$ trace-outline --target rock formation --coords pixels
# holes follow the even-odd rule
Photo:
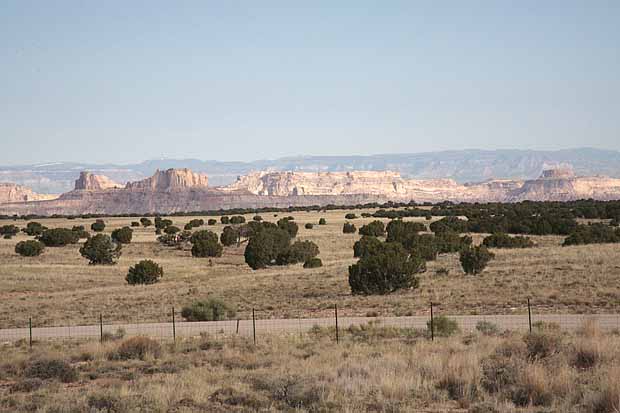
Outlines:
[[[161,192],[182,191],[188,189],[206,189],[208,185],[208,179],[207,175],[193,172],[186,168],[184,169],[170,169],[163,171],[157,170],[153,176],[141,181],[127,183],[125,189],[132,191],[144,191]]]
[[[403,178],[396,172],[373,172],[363,171],[318,173],[296,172],[259,172],[240,177],[230,186],[212,188],[207,186],[208,180],[207,175],[195,173],[187,169],[169,169],[164,171],[158,171],[151,177],[140,181],[128,183],[124,188],[115,187],[112,181],[104,177],[82,173],[76,183],[76,189],[66,193],[54,200],[32,202],[31,195],[11,195],[3,198],[17,201],[4,201],[0,206],[0,214],[92,214],[165,213],[240,208],[280,207],[337,204],[346,205],[374,202],[398,201],[435,202],[447,201],[460,202],[516,202],[525,200],[544,201],[563,201],[590,198],[602,200],[620,199],[620,179],[601,177],[576,177],[568,170],[544,171],[539,178],[530,180],[491,180],[479,183],[461,184],[449,179],[417,180]]]
[[[54,199],[56,196],[38,194],[34,192],[30,189],[23,186],[10,183],[0,183],[0,204],[6,203],[23,202],[46,200]]]
[[[83,171],[75,182],[74,190],[101,190],[115,188],[119,188],[123,185],[118,184],[107,177],[103,175],[95,175],[87,171]]]

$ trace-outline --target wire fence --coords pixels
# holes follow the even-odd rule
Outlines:
[[[140,323],[112,323],[104,322],[104,316],[100,315],[98,322],[90,325],[58,326],[46,326],[36,325],[33,319],[29,318],[26,326],[22,328],[0,329],[0,342],[14,342],[22,340],[31,343],[44,340],[98,340],[103,341],[117,337],[145,336],[163,340],[174,340],[205,335],[219,337],[243,336],[251,339],[256,343],[262,336],[272,334],[303,334],[318,328],[327,328],[333,330],[335,342],[345,336],[350,328],[372,324],[376,326],[404,329],[426,330],[431,339],[435,338],[436,323],[439,317],[443,316],[455,321],[462,332],[470,332],[476,330],[480,323],[492,323],[498,330],[531,331],[539,322],[552,323],[567,331],[574,331],[580,328],[587,322],[595,322],[602,331],[620,330],[620,314],[535,314],[528,301],[527,314],[519,315],[461,315],[443,314],[431,302],[427,315],[415,316],[371,317],[339,317],[337,304],[333,306],[333,317],[309,318],[304,317],[283,319],[261,318],[262,312],[252,310],[251,318],[196,322],[178,321],[178,315],[173,308],[168,315],[170,322]]]

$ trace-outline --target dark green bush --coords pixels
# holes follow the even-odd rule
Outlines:
[[[367,236],[365,235],[355,242],[353,248],[354,253],[354,257],[358,258],[367,255],[372,254],[376,252],[382,248],[382,242],[377,238],[373,236]]]
[[[304,262],[303,267],[304,268],[308,269],[311,268],[315,268],[322,267],[322,262],[320,258],[316,257],[312,258],[311,258]]]
[[[415,274],[425,271],[425,263],[420,257],[410,256],[401,244],[384,242],[381,247],[372,253],[362,256],[358,262],[349,267],[349,283],[353,294],[386,294],[404,288],[418,288],[418,279]]]
[[[319,225],[326,225],[326,219],[324,218],[320,218],[318,222]]]
[[[79,251],[82,256],[88,259],[90,264],[95,265],[111,265],[116,263],[116,259],[121,255],[121,243],[117,244],[113,242],[110,236],[103,234],[98,234],[86,241]]]
[[[143,227],[147,227],[153,225],[152,221],[149,219],[145,217],[144,217],[140,219],[140,223],[141,223]]]
[[[346,222],[343,225],[343,233],[346,234],[356,233],[357,230],[354,224]]]
[[[371,222],[368,224],[362,226],[359,230],[359,234],[362,235],[380,237],[385,235],[385,226],[383,222],[377,220]]]
[[[413,246],[414,238],[417,238],[419,232],[426,231],[426,226],[420,222],[404,221],[400,219],[392,220],[387,224],[386,230],[387,234],[386,240],[389,242],[400,242],[406,249],[411,250]]]
[[[5,225],[0,227],[0,235],[8,239],[18,234],[20,230],[17,226],[10,224],[9,225]]]
[[[215,298],[211,298],[206,300],[193,302],[192,304],[183,308],[181,314],[187,321],[215,321],[224,320],[235,317],[236,313],[233,307],[230,306],[221,300]]]
[[[238,244],[240,241],[240,229],[237,227],[227,226],[224,227],[221,236],[220,234],[220,239],[221,243],[225,246],[232,246]]]
[[[197,242],[200,241],[205,241],[218,242],[218,237],[216,233],[208,230],[200,230],[202,231],[197,231],[192,234],[191,233],[190,241],[192,244]]]
[[[226,225],[230,223],[230,218],[227,216],[223,216],[219,218],[221,219],[220,220],[221,224],[225,224]]]
[[[65,228],[55,228],[53,229],[49,229],[44,231],[39,238],[39,241],[43,242],[47,247],[59,247],[64,246],[70,244],[74,244],[78,242],[80,238],[80,234],[75,231],[70,230]]]
[[[16,244],[15,248],[15,252],[20,255],[23,256],[31,257],[40,255],[44,250],[45,246],[42,242],[34,240],[28,240],[26,241],[21,241]]]
[[[126,278],[127,283],[131,285],[143,284],[147,285],[156,283],[164,276],[163,268],[152,260],[143,260],[129,268]]]
[[[259,222],[263,220],[263,219],[260,215],[256,215],[253,217],[253,221]]]
[[[129,227],[124,227],[122,228],[116,229],[112,231],[111,236],[112,240],[117,243],[123,244],[127,244],[131,243],[132,238],[133,234],[133,230]]]
[[[48,229],[47,228],[38,222],[29,222],[26,227],[23,230],[27,235],[32,236],[38,236],[42,234],[44,230]]]
[[[193,257],[201,258],[210,257],[221,257],[223,250],[223,246],[218,242],[216,236],[215,240],[211,239],[207,240],[198,240],[193,243],[191,251]]]
[[[320,253],[319,248],[314,242],[307,240],[302,241],[296,241],[286,250],[281,252],[276,259],[278,265],[294,264],[306,261],[317,256]]]
[[[210,219],[208,219],[207,224],[210,226],[216,225],[217,224],[217,220],[212,218]]]
[[[79,239],[86,239],[90,238],[90,232],[86,231],[84,226],[82,225],[76,225],[72,227],[71,231],[75,232]]]
[[[131,223],[131,227],[134,228],[136,227],[140,227],[140,223],[136,221],[132,221]]]
[[[175,234],[181,231],[180,228],[177,227],[172,225],[167,225],[163,230],[164,233],[167,234]]]
[[[246,219],[242,216],[232,216],[230,219],[230,224],[237,225],[242,224],[246,222]]]
[[[269,265],[273,265],[279,256],[288,250],[291,238],[288,232],[279,228],[268,227],[254,234],[250,237],[244,253],[245,261],[251,268],[256,269],[264,268]]]
[[[468,221],[452,216],[448,216],[441,219],[430,224],[429,229],[437,234],[441,232],[450,231],[458,233],[468,232],[469,228]]]
[[[563,245],[564,246],[604,243],[616,243],[620,242],[620,230],[600,223],[594,223],[596,224],[584,225],[578,225],[574,231],[564,240]]]
[[[480,274],[485,268],[490,260],[494,258],[494,254],[489,251],[485,246],[477,246],[475,247],[471,247],[461,250],[460,255],[460,259],[461,265],[465,273],[475,275]]]
[[[290,218],[292,217],[286,217],[288,218],[283,218],[279,220],[278,219],[277,225],[279,228],[284,230],[289,234],[290,238],[295,238],[297,234],[298,230],[298,225]]]
[[[97,219],[91,226],[91,230],[95,232],[103,232],[106,226],[105,222],[103,220]]]
[[[432,261],[436,259],[438,252],[438,248],[436,243],[435,236],[431,234],[422,234],[414,236],[411,242],[411,246],[409,250],[411,253],[416,255],[427,261]]]
[[[160,230],[164,230],[167,227],[172,225],[173,224],[171,220],[169,219],[162,219],[162,218],[158,216],[159,217],[155,217],[155,228]]]
[[[357,218],[356,214],[352,213],[349,213],[345,214],[345,219],[350,220],[355,219]]]
[[[306,223],[305,226],[306,229],[311,229],[313,228],[313,224],[311,223]]]
[[[457,233],[449,230],[446,230],[441,232],[435,233],[435,242],[439,254],[452,253],[461,251],[462,249],[470,247],[473,241],[470,236],[461,236]]]
[[[483,245],[489,248],[529,248],[534,246],[534,243],[528,237],[520,236],[511,237],[510,235],[503,233],[496,233],[489,236],[485,237],[483,241]]]

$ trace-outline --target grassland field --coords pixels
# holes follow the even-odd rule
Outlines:
[[[107,322],[125,322],[129,323],[167,321],[171,306],[179,309],[197,299],[218,297],[233,305],[241,318],[249,317],[253,307],[260,318],[274,318],[330,316],[335,302],[341,315],[418,315],[427,313],[430,301],[437,303],[437,312],[445,314],[521,314],[526,312],[526,301],[529,296],[536,313],[614,313],[620,311],[620,245],[608,244],[562,247],[562,236],[532,236],[537,246],[527,249],[495,250],[496,257],[480,276],[466,276],[461,270],[457,254],[440,255],[436,261],[427,263],[427,271],[420,275],[420,288],[381,296],[352,296],[348,283],[348,266],[355,262],[352,247],[360,235],[341,233],[347,210],[322,212],[268,213],[261,214],[265,220],[273,221],[292,214],[299,225],[298,239],[310,239],[319,245],[323,268],[303,269],[301,265],[277,267],[254,271],[245,264],[243,255],[244,247],[225,247],[222,258],[204,259],[192,257],[190,251],[164,247],[157,242],[154,227],[135,228],[131,244],[125,246],[117,264],[112,266],[91,266],[79,253],[79,245],[46,249],[42,256],[31,258],[18,256],[13,250],[17,242],[31,238],[22,233],[10,240],[0,239],[0,328],[23,327],[31,316],[35,326],[54,326],[96,323],[102,313]],[[165,275],[158,284],[146,286],[128,286],[125,279],[128,267],[143,259],[152,259],[164,267]],[[94,219],[62,219],[36,219],[49,228],[85,225],[88,230]],[[105,233],[130,224],[138,218],[105,218]],[[180,228],[194,218],[211,217],[171,217]],[[200,227],[220,233],[224,226],[219,221],[217,225]],[[359,218],[351,221],[358,227],[376,218]],[[12,223],[24,228],[26,221],[1,221],[2,225]],[[476,244],[480,242],[485,234],[472,234]],[[327,220],[327,225],[316,225],[322,216]],[[315,224],[313,229],[303,228],[307,222]],[[354,210],[357,215],[374,210]],[[422,218],[406,218],[430,223]]]

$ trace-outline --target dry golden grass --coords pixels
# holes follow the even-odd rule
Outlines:
[[[6,345],[0,348],[3,356],[0,366],[0,412],[28,411],[47,412],[203,412],[253,411],[346,412],[583,412],[614,413],[620,408],[620,337],[616,335],[563,335],[558,352],[544,359],[531,360],[525,351],[524,336],[508,333],[498,336],[471,335],[450,337],[432,342],[411,331],[370,326],[342,332],[340,344],[334,343],[331,331],[320,329],[305,335],[262,337],[257,346],[238,337],[217,340],[208,337],[164,344],[161,353],[127,359],[111,357],[127,342],[87,343],[39,343],[30,351],[26,345]],[[575,358],[576,342],[590,339],[604,352],[604,360],[584,369],[569,363]],[[30,367],[36,360],[56,360],[64,369],[56,379],[52,370],[38,370],[47,379],[38,379]],[[67,371],[74,372],[70,383],[61,381]]]
[[[120,262],[114,266],[90,266],[78,253],[79,245],[47,249],[43,256],[32,258],[20,257],[14,253],[14,244],[27,238],[23,233],[11,240],[0,240],[0,328],[25,326],[30,315],[36,326],[96,323],[101,312],[107,322],[166,321],[171,307],[180,308],[195,299],[216,296],[236,306],[241,317],[247,317],[254,306],[260,318],[330,315],[334,303],[338,303],[341,315],[406,315],[427,313],[429,300],[439,303],[438,312],[460,314],[524,313],[526,299],[530,296],[536,312],[608,313],[620,310],[620,247],[616,245],[594,245],[562,248],[561,237],[533,237],[538,246],[530,249],[496,251],[496,257],[480,277],[464,276],[456,254],[440,256],[437,261],[428,263],[428,271],[420,276],[420,289],[404,291],[387,296],[352,296],[348,284],[348,266],[355,262],[351,248],[359,236],[341,234],[346,210],[321,213],[292,213],[300,227],[298,238],[312,240],[319,245],[324,266],[316,269],[303,269],[300,265],[253,271],[244,263],[243,248],[226,248],[222,257],[213,260],[213,267],[204,259],[192,258],[190,252],[162,247],[157,243],[153,227],[135,230],[133,242],[124,248]],[[165,274],[161,283],[149,286],[129,286],[124,282],[128,267],[145,258],[151,258],[163,266]],[[82,224],[89,228],[94,219],[86,220],[45,219],[38,221],[49,227],[67,227]],[[106,218],[106,234],[138,218]],[[317,223],[320,217],[327,218],[327,225],[304,229],[304,223]],[[182,228],[192,217],[173,217],[174,224]],[[290,214],[280,213],[278,217],[265,213],[262,218],[273,221]],[[353,220],[357,227],[374,219],[365,218]],[[204,228],[220,232],[223,226],[219,225]],[[475,241],[480,242],[483,236],[474,234]],[[440,275],[445,268],[449,275]]]

